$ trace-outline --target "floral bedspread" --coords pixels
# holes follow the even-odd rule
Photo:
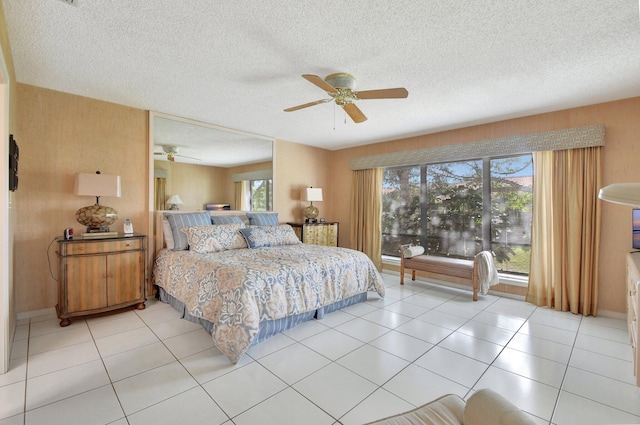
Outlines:
[[[218,348],[235,364],[250,346],[259,329],[259,322],[280,319],[287,316],[308,312],[364,292],[375,291],[384,297],[384,287],[382,279],[372,262],[365,254],[351,249],[301,244],[253,249],[237,249],[214,253],[200,254],[194,252],[162,250],[156,258],[153,273],[154,283],[184,304],[191,315],[203,318],[214,323],[213,339]]]

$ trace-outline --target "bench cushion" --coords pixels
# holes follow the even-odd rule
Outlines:
[[[413,257],[404,259],[404,266],[405,268],[431,272],[432,273],[458,277],[466,279],[473,279],[473,261],[469,260],[444,257],[440,257],[428,255],[420,255]]]

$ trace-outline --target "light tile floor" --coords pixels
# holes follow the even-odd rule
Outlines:
[[[170,306],[150,299],[146,309],[75,320],[70,327],[60,328],[55,314],[22,320],[16,331],[9,373],[0,376],[0,424],[112,424],[116,425],[171,424],[333,424],[356,425],[413,408],[449,392],[466,398],[479,388],[490,387],[508,398],[541,424],[585,424],[640,423],[640,388],[635,386],[625,321],[601,317],[585,317],[549,310],[511,299],[488,295],[473,303],[470,292],[420,282],[399,286],[397,275],[383,274],[388,290],[384,300],[371,293],[368,301],[330,314],[322,320],[308,322],[251,348],[236,366],[231,364],[214,346],[210,336],[200,327],[182,319]]]

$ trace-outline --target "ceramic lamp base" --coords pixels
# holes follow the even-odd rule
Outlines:
[[[312,205],[310,205],[304,209],[304,215],[306,219],[311,220],[315,220],[318,216],[319,212],[318,208]]]
[[[97,204],[81,208],[75,213],[76,221],[87,227],[87,232],[96,231],[108,231],[110,225],[114,223],[118,218],[118,213],[113,208]]]

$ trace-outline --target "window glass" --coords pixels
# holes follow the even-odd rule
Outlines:
[[[496,254],[496,267],[501,271],[528,274],[530,253],[533,192],[533,164],[531,155],[521,155],[523,156],[495,159],[491,160],[491,250]]]
[[[272,210],[272,179],[264,179],[262,180],[254,180],[250,181],[250,193],[251,211],[268,211]]]
[[[384,173],[383,188],[382,239],[382,255],[399,256],[399,245],[412,243],[421,245],[421,207],[420,203],[421,167],[402,167],[400,168],[387,168]]]
[[[483,186],[482,182],[483,162],[479,160],[427,165],[426,170],[426,206],[427,236],[425,248],[426,252],[431,255],[447,256],[459,258],[472,258],[482,250],[482,238]]]

